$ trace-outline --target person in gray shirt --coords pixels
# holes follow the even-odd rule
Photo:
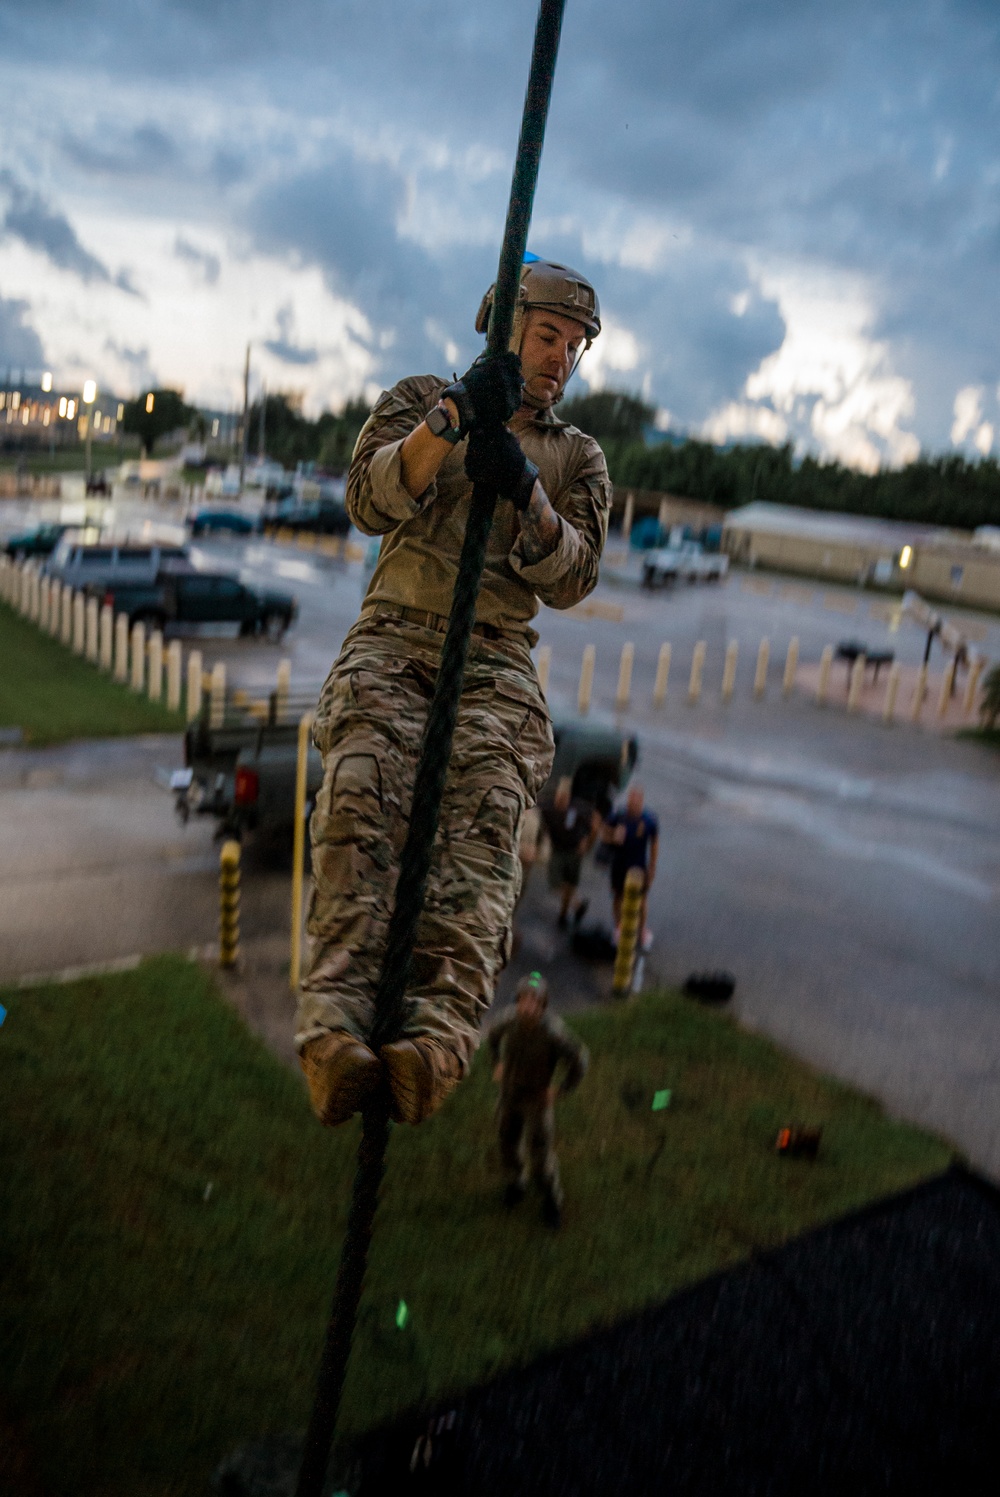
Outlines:
[[[547,1012],[548,984],[536,971],[519,982],[515,1003],[488,1029],[487,1042],[494,1065],[494,1079],[499,1082],[498,1125],[501,1161],[508,1180],[503,1203],[511,1209],[524,1199],[531,1176],[539,1183],[543,1194],[543,1218],[553,1230],[561,1226],[562,1191],[554,1139],[554,1104],[557,1096],[574,1089],[585,1075],[589,1058],[587,1049],[566,1027],[558,1017]],[[561,1066],[564,1072],[558,1087],[553,1079]]]

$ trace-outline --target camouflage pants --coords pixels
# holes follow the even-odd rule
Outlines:
[[[413,782],[423,729],[434,687],[442,636],[403,621],[362,619],[353,627],[323,689],[312,736],[324,759],[324,778],[311,823],[313,880],[307,927],[312,949],[300,997],[296,1041],[299,1047],[326,1029],[343,1028],[366,1040],[371,1031],[374,998],[410,811]],[[522,819],[548,775],[554,753],[551,726],[525,641],[487,642],[473,636],[423,913],[419,922],[408,995],[411,1010],[403,1034],[430,1036],[447,1047],[467,1066],[478,1044],[480,1020],[492,1001],[495,980],[509,957],[512,916],[521,878],[518,844]]]
[[[539,1099],[533,1097],[505,1099],[501,1097],[498,1112],[498,1126],[501,1162],[510,1182],[527,1188],[530,1178],[534,1178],[560,1203],[562,1198],[558,1162],[555,1151],[554,1107],[543,1097]]]

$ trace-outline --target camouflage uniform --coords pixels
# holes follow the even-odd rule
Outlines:
[[[314,878],[308,921],[312,957],[300,997],[296,1040],[299,1048],[328,1029],[345,1029],[366,1040],[407,824],[421,737],[435,682],[471,493],[464,469],[465,442],[448,451],[435,480],[418,500],[411,499],[401,481],[400,446],[437,401],[446,381],[429,376],[405,380],[381,396],[359,437],[348,481],[347,506],[353,522],[366,533],[383,535],[379,559],[361,611],[323,688],[313,738],[324,757],[324,779],[311,824]],[[562,523],[559,544],[541,562],[528,566],[521,554],[518,515],[501,500],[490,536],[441,818],[408,991],[413,1007],[405,1035],[432,1035],[468,1065],[497,976],[509,956],[512,915],[521,880],[518,846],[522,819],[549,774],[554,753],[551,726],[529,651],[538,638],[530,624],[540,600],[556,608],[571,607],[593,590],[607,530],[610,490],[603,454],[595,441],[545,412],[517,432]]]
[[[566,1068],[560,1092],[572,1090],[585,1075],[589,1057],[585,1046],[571,1034],[559,1018],[544,1011],[536,1023],[524,1023],[514,1005],[489,1029],[487,1040],[493,1061],[502,1060],[503,1070],[498,1111],[498,1127],[502,1165],[512,1184],[525,1189],[531,1173],[558,1205],[562,1197],[558,1165],[554,1144],[554,1110],[547,1093],[559,1064]]]

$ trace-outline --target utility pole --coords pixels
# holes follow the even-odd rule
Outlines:
[[[266,417],[267,399],[266,384],[261,385],[258,446],[258,456],[262,463],[266,458]]]
[[[239,485],[241,498],[243,492],[248,451],[249,425],[249,397],[250,343],[247,343],[244,373],[244,393]]]

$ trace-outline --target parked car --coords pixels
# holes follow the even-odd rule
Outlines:
[[[258,528],[257,523],[248,516],[232,510],[200,510],[189,521],[192,537],[218,532],[226,532],[236,535],[249,535],[255,533]]]
[[[700,543],[695,541],[683,541],[678,545],[655,549],[646,553],[643,559],[643,585],[649,588],[662,587],[679,580],[696,581],[719,581],[728,573],[729,557],[722,553],[705,551]]]
[[[131,624],[142,622],[150,629],[177,632],[178,626],[201,625],[211,623],[237,623],[241,635],[262,634],[277,642],[297,616],[298,606],[294,597],[288,593],[250,588],[228,573],[165,571],[148,582],[121,582],[87,590],[117,613],[126,613]]]
[[[64,524],[42,524],[15,535],[9,538],[4,548],[7,555],[16,560],[24,560],[37,557],[47,557],[53,552],[68,527]]]
[[[173,545],[99,542],[95,543],[80,542],[72,533],[63,537],[53,552],[45,568],[47,575],[73,588],[105,587],[115,583],[152,581],[164,570],[194,570],[187,546]]]
[[[298,532],[303,531],[326,535],[345,536],[350,532],[351,524],[345,506],[337,500],[322,499],[311,501],[285,510],[273,521],[276,526]]]

